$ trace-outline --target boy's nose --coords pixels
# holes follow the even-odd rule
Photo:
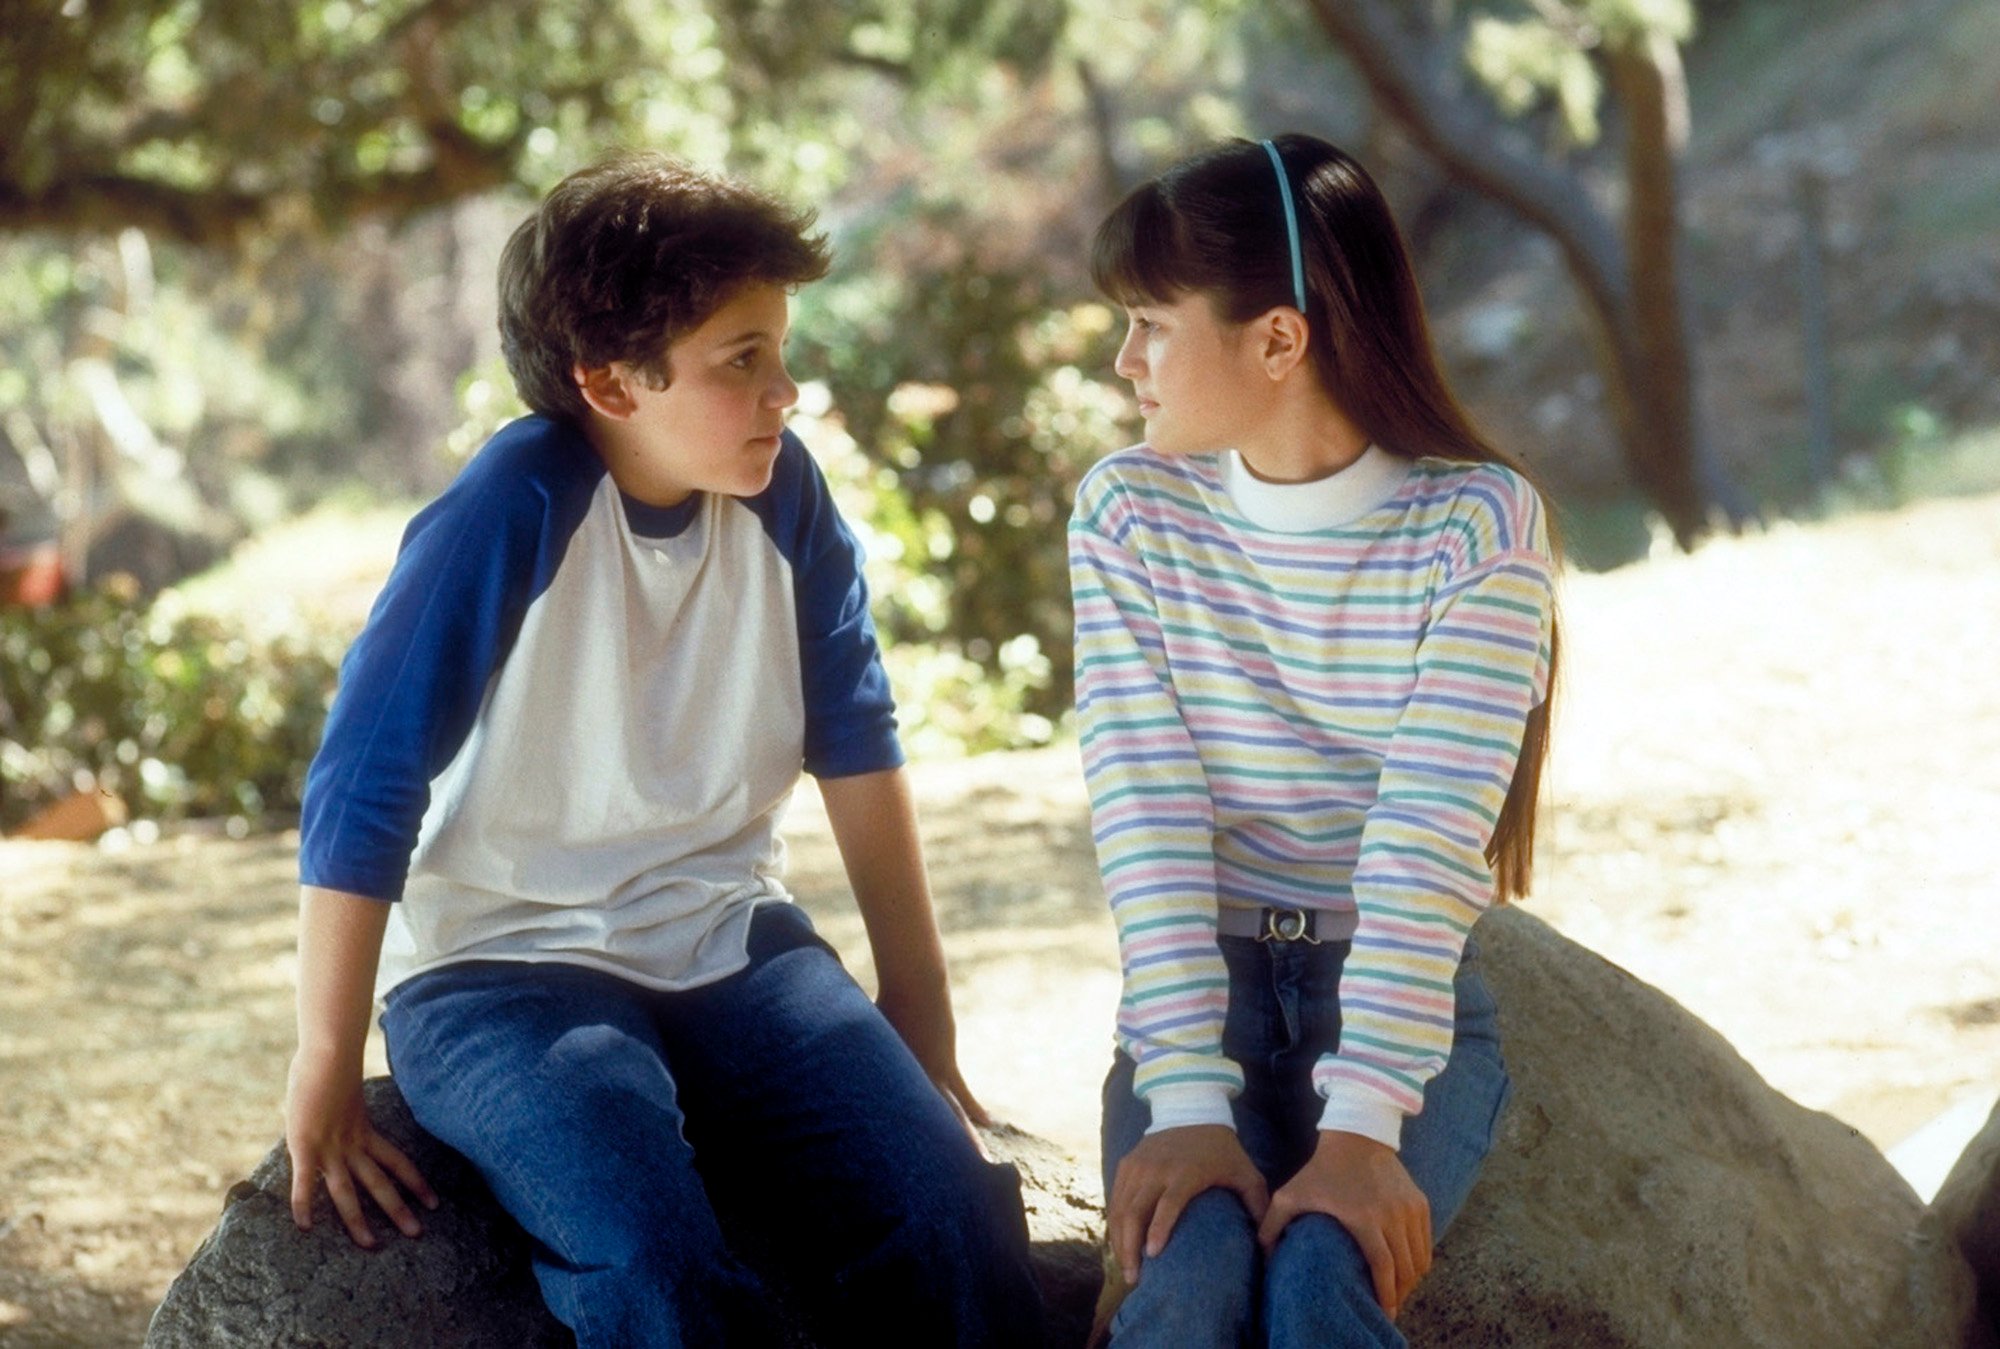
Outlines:
[[[767,395],[767,401],[770,406],[781,408],[789,408],[797,403],[799,396],[799,387],[788,371],[780,367],[777,380]]]

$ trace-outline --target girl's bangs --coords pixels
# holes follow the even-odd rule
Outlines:
[[[1105,297],[1123,306],[1171,303],[1190,287],[1182,263],[1179,232],[1156,183],[1146,183],[1129,194],[1100,225],[1093,240],[1090,269],[1093,282]]]

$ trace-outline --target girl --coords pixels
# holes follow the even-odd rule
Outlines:
[[[1486,907],[1526,890],[1556,648],[1552,549],[1541,501],[1516,463],[1480,438],[1443,384],[1404,247],[1381,194],[1357,162],[1323,140],[1289,134],[1264,143],[1236,142],[1186,161],[1124,199],[1096,233],[1093,278],[1131,320],[1115,367],[1137,394],[1147,442],[1106,458],[1082,482],[1071,528],[1079,718],[1101,870],[1119,933],[1124,989],[1102,1119],[1109,1239],[1129,1292],[1109,1325],[1114,1345],[1402,1345],[1393,1321],[1475,1179],[1509,1088],[1469,932]]]

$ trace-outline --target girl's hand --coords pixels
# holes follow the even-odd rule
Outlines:
[[[1107,1224],[1113,1252],[1128,1286],[1139,1281],[1141,1238],[1146,1259],[1159,1255],[1187,1203],[1205,1190],[1222,1187],[1238,1194],[1254,1221],[1263,1218],[1269,1201],[1268,1186],[1231,1128],[1220,1125],[1192,1125],[1148,1134],[1119,1163],[1107,1212]]]
[[[319,1176],[324,1176],[328,1194],[354,1242],[369,1250],[378,1244],[361,1209],[357,1181],[407,1237],[420,1237],[422,1227],[402,1196],[405,1189],[433,1211],[438,1205],[437,1197],[404,1152],[375,1130],[363,1106],[360,1075],[314,1064],[303,1052],[294,1059],[289,1077],[286,1110],[286,1139],[292,1162],[291,1206],[296,1225],[310,1231],[312,1202]]]
[[[1273,1196],[1258,1235],[1268,1255],[1287,1225],[1302,1213],[1319,1212],[1335,1218],[1355,1238],[1368,1262],[1379,1303],[1392,1319],[1432,1264],[1432,1237],[1428,1202],[1392,1148],[1361,1135],[1322,1130],[1313,1158]]]

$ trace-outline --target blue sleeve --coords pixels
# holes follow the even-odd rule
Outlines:
[[[490,679],[507,658],[529,604],[551,581],[603,470],[587,443],[573,431],[541,418],[525,418],[501,430],[439,498],[415,517],[365,627],[343,662],[338,690],[318,752],[307,773],[301,824],[301,882],[390,901],[400,898],[435,777],[453,760],[471,731]]]
[[[863,550],[838,513],[822,474],[799,439],[786,431],[769,489],[746,501],[792,569],[805,707],[804,764],[807,771],[824,778],[849,776],[901,766],[903,762],[888,679],[883,668],[862,572]]]

